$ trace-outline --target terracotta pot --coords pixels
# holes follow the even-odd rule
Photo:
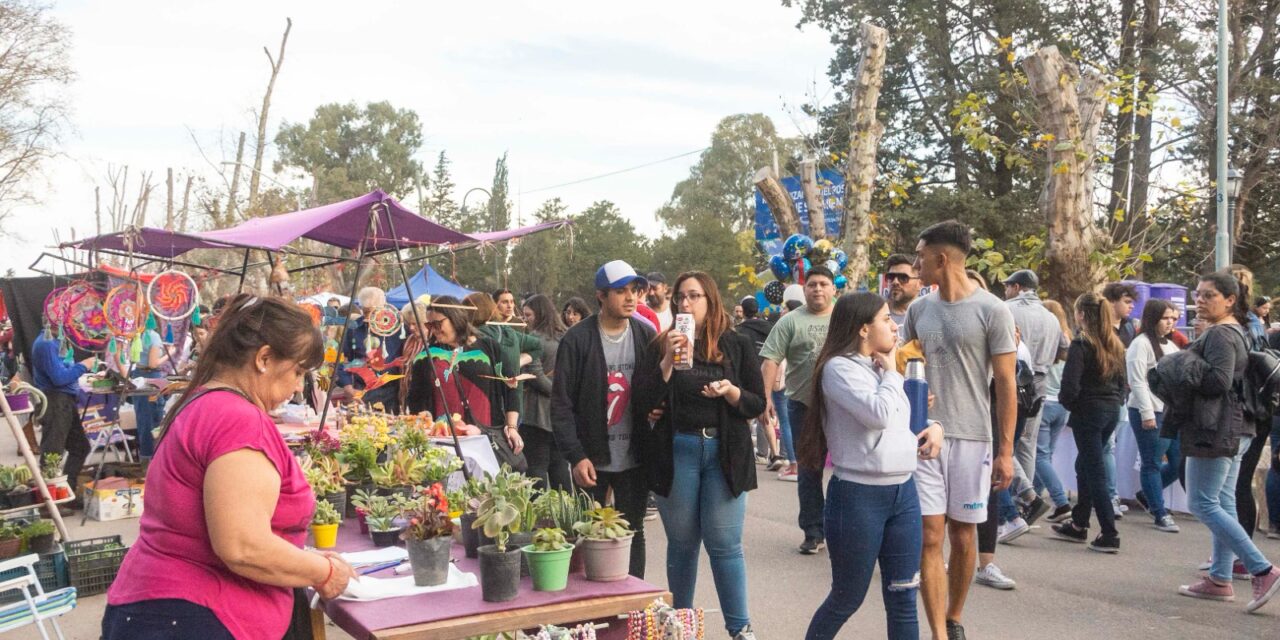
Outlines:
[[[14,538],[0,540],[0,559],[6,559],[15,557],[20,553],[22,542],[21,538]]]
[[[634,535],[619,539],[594,539],[588,538],[583,541],[586,577],[588,580],[606,582],[623,580],[627,577],[629,569],[631,547]]]

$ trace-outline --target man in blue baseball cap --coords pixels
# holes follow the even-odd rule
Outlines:
[[[644,520],[648,493],[644,463],[646,417],[631,402],[631,381],[634,370],[657,366],[647,346],[654,338],[654,331],[633,315],[649,284],[626,261],[614,260],[599,268],[595,276],[596,297],[601,310],[570,328],[560,341],[552,395],[552,420],[556,441],[563,457],[572,465],[575,483],[589,491],[594,499],[603,503],[608,489],[612,488],[615,505],[635,530],[630,559],[630,574],[643,579],[645,566]]]

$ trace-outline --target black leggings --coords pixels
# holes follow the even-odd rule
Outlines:
[[[1268,439],[1265,434],[1254,437],[1249,448],[1243,456],[1236,487],[1236,504],[1238,520],[1250,537],[1254,534],[1258,520],[1257,507],[1254,499],[1253,488],[1254,476]]]

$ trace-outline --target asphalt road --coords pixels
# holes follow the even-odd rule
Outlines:
[[[1169,535],[1151,528],[1144,514],[1133,512],[1119,524],[1123,548],[1117,556],[1092,553],[1082,546],[1051,539],[1047,528],[1039,528],[998,550],[997,564],[1019,583],[1015,591],[1004,592],[973,585],[964,620],[969,639],[990,640],[1105,638],[1120,637],[1174,639],[1280,639],[1280,598],[1252,616],[1243,612],[1250,593],[1248,583],[1236,581],[1237,602],[1224,603],[1193,600],[1176,594],[1177,586],[1197,579],[1196,565],[1208,557],[1210,540],[1207,530],[1188,515],[1177,516],[1183,532]],[[745,537],[751,616],[760,640],[800,640],[812,615],[826,594],[831,581],[827,553],[804,557],[795,550],[802,538],[795,524],[797,509],[794,484],[780,482],[762,471],[760,488],[750,494]],[[844,628],[841,638],[881,638],[886,632],[877,576],[862,608]],[[105,596],[83,598],[76,610],[61,619],[68,639],[97,639]],[[646,523],[649,540],[648,580],[665,586],[665,539],[659,519]],[[81,530],[78,517],[69,523],[76,538],[121,533],[130,544],[136,536],[136,519],[101,524],[91,521]],[[702,556],[696,604],[707,609],[719,609],[706,555]],[[1259,534],[1256,541],[1268,556],[1280,563],[1280,540],[1270,540]],[[705,616],[711,629],[708,638],[721,638],[722,618],[716,611]],[[32,626],[5,635],[20,640],[40,638]],[[329,638],[348,638],[338,628],[329,626]]]

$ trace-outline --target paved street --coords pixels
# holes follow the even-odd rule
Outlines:
[[[1170,535],[1150,528],[1144,514],[1135,514],[1120,523],[1123,546],[1120,555],[1112,556],[1089,552],[1085,547],[1051,539],[1046,529],[1038,529],[999,549],[997,563],[1019,583],[1016,591],[1002,592],[974,585],[964,619],[969,637],[978,640],[1019,640],[1035,638],[1105,638],[1120,637],[1209,640],[1219,638],[1280,638],[1280,602],[1273,602],[1256,615],[1242,612],[1249,597],[1248,583],[1236,582],[1236,603],[1198,601],[1176,595],[1177,586],[1195,579],[1195,565],[1209,556],[1208,532],[1188,515],[1177,518],[1184,532]],[[795,485],[774,480],[772,474],[762,474],[761,488],[750,495],[746,538],[751,610],[760,640],[801,639],[811,615],[825,596],[829,583],[828,556],[800,556],[794,549],[801,539],[794,524],[796,512]],[[862,609],[846,626],[841,638],[884,638],[885,628],[877,578]],[[105,596],[82,599],[78,609],[63,619],[68,638],[87,640],[97,637]],[[665,542],[660,521],[647,522],[650,537],[649,580],[665,585]],[[121,532],[130,543],[136,535],[136,520],[89,524],[79,530],[77,517],[71,524],[78,538]],[[708,609],[718,609],[709,567],[704,554],[697,604]],[[1280,541],[1258,538],[1267,556],[1280,562]],[[721,638],[719,613],[706,615],[713,631],[707,638]],[[22,640],[40,638],[31,627],[8,635]],[[330,638],[349,637],[331,625]]]

